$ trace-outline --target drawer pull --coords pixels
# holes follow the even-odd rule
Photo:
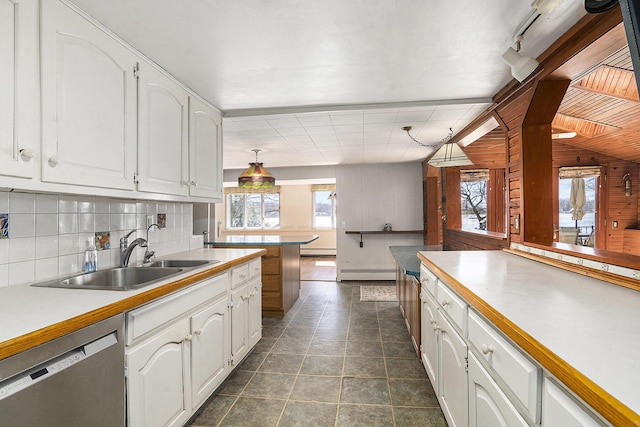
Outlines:
[[[440,327],[436,324],[434,322],[433,329],[435,331],[441,330],[440,329]]]
[[[431,318],[430,322],[433,326],[434,325],[436,324],[436,320],[433,318]]]
[[[481,349],[482,353],[486,355],[488,354],[492,354],[493,352],[493,347],[491,346],[486,345],[488,344],[483,344]]]
[[[445,307],[450,304],[451,304],[451,302],[447,300],[443,300],[445,301],[441,301],[441,305],[444,307]]]
[[[245,279],[246,277],[246,275],[244,274],[239,274],[239,276],[241,279]]]

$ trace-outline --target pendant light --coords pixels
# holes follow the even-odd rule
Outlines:
[[[453,131],[450,127],[448,135],[442,139],[438,143],[428,144],[420,142],[411,135],[410,132],[413,126],[405,126],[400,129],[406,132],[412,141],[423,147],[427,147],[433,149],[438,148],[434,155],[429,160],[427,163],[435,167],[445,167],[458,166],[473,165],[473,163],[456,143],[450,142],[450,141],[453,136]]]
[[[258,149],[253,149],[256,155],[256,162],[249,163],[249,167],[238,177],[238,187],[256,189],[263,189],[270,188],[275,186],[275,177],[268,172],[263,166],[263,164],[258,162],[258,153],[262,150]]]

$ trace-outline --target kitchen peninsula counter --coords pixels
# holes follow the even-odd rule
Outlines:
[[[446,251],[442,252],[420,252],[418,256],[428,269],[466,300],[474,311],[479,312],[553,375],[595,409],[617,425],[640,425],[640,395],[637,388],[640,383],[640,292],[558,268],[505,251]]]
[[[205,242],[205,245],[212,247],[231,248],[255,248],[264,249],[268,252],[262,257],[262,306],[264,315],[283,317],[299,298],[300,282],[300,246],[318,240],[319,235],[228,235],[220,237],[215,241]]]

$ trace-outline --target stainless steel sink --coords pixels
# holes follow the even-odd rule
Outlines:
[[[215,260],[210,261],[208,260],[158,260],[144,266],[146,267],[161,268],[169,267],[186,268],[190,268],[200,266],[211,263],[217,263],[221,261]]]
[[[141,288],[152,284],[156,282],[182,272],[182,268],[172,267],[174,268],[164,267],[151,268],[143,267],[118,267],[85,274],[81,274],[63,279],[58,279],[34,284],[33,286],[78,289],[109,290],[132,290]]]

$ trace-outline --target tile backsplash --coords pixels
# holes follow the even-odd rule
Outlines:
[[[0,216],[8,214],[8,238],[0,238],[0,287],[50,279],[59,276],[81,272],[83,268],[83,255],[89,239],[94,240],[96,233],[110,232],[110,249],[98,250],[98,269],[119,265],[119,239],[134,228],[137,232],[131,235],[129,241],[139,237],[146,238],[148,218],[155,222],[160,214],[165,215],[165,228],[152,227],[149,233],[149,249],[161,256],[192,249],[197,242],[192,239],[193,221],[193,205],[189,203],[160,202],[87,196],[23,193],[0,191]],[[141,262],[145,248],[134,248],[129,265]]]

